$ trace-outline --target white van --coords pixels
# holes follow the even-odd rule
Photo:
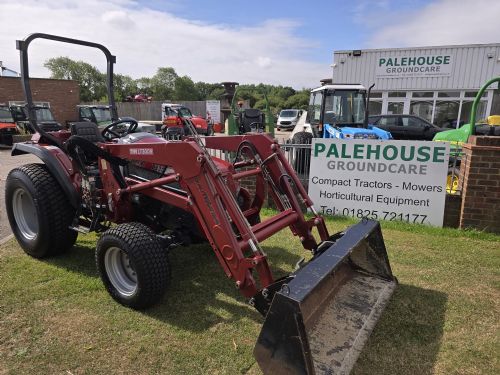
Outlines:
[[[288,129],[293,130],[302,114],[302,110],[294,109],[283,109],[280,113],[277,121],[277,125],[276,126],[277,130],[286,129]]]

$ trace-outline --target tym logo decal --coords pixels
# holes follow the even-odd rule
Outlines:
[[[153,149],[151,148],[131,148],[130,151],[130,155],[153,155]]]

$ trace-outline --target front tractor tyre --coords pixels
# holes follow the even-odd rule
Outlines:
[[[160,301],[168,286],[170,277],[170,268],[167,253],[153,232],[143,224],[135,223],[124,223],[105,231],[98,242],[96,252],[96,263],[101,278],[108,292],[115,300],[124,305],[136,309],[146,308]]]
[[[19,244],[26,253],[36,258],[43,258],[63,253],[73,246],[77,237],[77,232],[69,228],[75,216],[75,210],[70,204],[63,190],[44,164],[28,164],[12,170],[7,177],[6,181],[5,200],[8,219],[13,232]]]

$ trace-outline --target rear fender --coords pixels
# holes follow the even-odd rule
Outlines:
[[[60,149],[54,146],[41,146],[36,144],[20,143],[15,143],[12,148],[11,156],[27,154],[33,154],[43,161],[52,175],[58,182],[66,195],[70,203],[74,208],[78,208],[80,199],[77,191],[72,182],[72,177],[74,174],[72,163],[66,154]]]

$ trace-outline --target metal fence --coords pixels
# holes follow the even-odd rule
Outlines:
[[[162,101],[155,101],[151,102],[122,102],[116,103],[118,113],[120,117],[132,117],[140,121],[161,121],[161,107]],[[193,114],[205,117],[206,115],[206,101],[180,101],[176,104],[180,104],[190,109]]]

